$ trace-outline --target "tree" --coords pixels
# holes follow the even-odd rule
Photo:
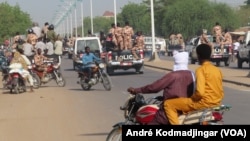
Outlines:
[[[225,4],[219,4],[211,2],[207,0],[178,0],[170,6],[165,11],[165,13],[162,13],[164,21],[162,22],[163,26],[163,30],[165,31],[165,35],[167,36],[171,33],[181,33],[183,34],[185,39],[189,38],[196,35],[199,35],[199,31],[205,28],[209,30],[207,31],[211,31],[212,27],[214,26],[215,22],[219,22],[222,26],[224,28],[228,28],[233,29],[240,26],[238,24],[238,19],[236,15],[234,10],[227,5]]]
[[[0,42],[3,42],[4,40],[14,36],[16,32],[19,32],[20,34],[24,34],[26,33],[26,29],[32,25],[32,21],[31,20],[30,15],[22,11],[21,10],[19,6],[20,5],[13,6],[15,7],[10,6],[7,2],[2,2],[4,3],[0,3],[0,17],[4,17],[5,18],[0,18],[0,38]]]
[[[130,3],[126,5],[122,8],[121,14],[120,12],[119,17],[119,23],[120,21],[121,25],[124,25],[125,21],[129,21],[130,25],[134,28],[135,31],[143,31],[143,34],[149,34],[151,32],[150,28],[151,30],[150,16],[150,12],[148,8],[145,4],[140,4]]]
[[[246,0],[244,3],[248,5],[250,5],[250,0]]]

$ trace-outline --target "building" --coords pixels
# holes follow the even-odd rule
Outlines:
[[[113,18],[114,17],[114,13],[110,11],[105,11],[103,15],[103,17],[109,18]]]

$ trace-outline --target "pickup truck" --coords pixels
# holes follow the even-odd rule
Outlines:
[[[216,66],[220,66],[220,63],[223,62],[225,66],[229,66],[230,61],[230,57],[231,55],[229,53],[229,46],[227,45],[225,45],[223,50],[223,54],[221,54],[221,47],[220,45],[215,43],[214,37],[210,35],[208,35],[208,38],[210,42],[214,45],[214,49],[212,54],[211,55],[211,59],[210,57],[211,62],[215,62],[216,64]],[[196,47],[201,43],[200,41],[200,37],[197,37],[198,43],[196,40],[196,43],[192,49],[191,53],[190,51],[190,56],[191,64],[196,64],[194,63],[198,61],[198,60],[196,52]]]
[[[247,33],[246,31],[245,38],[243,41],[243,44],[241,44],[238,50],[237,57],[237,66],[238,68],[242,68],[242,64],[245,62],[249,64],[249,69],[250,67],[250,31],[248,31]]]
[[[80,59],[84,53],[85,51],[85,47],[88,46],[90,47],[90,52],[94,53],[96,56],[103,59],[103,52],[102,47],[100,41],[98,37],[78,37],[80,38],[76,38],[76,39],[73,46],[73,53],[72,57],[73,61],[73,69],[75,70],[77,66],[81,64],[81,59]]]
[[[136,59],[134,58],[132,53],[131,50],[124,50],[120,51],[116,50],[106,50],[105,57],[106,70],[109,75],[111,75],[113,74],[115,70],[124,70],[135,69],[136,72],[140,74],[143,74],[142,67],[143,69],[144,61],[144,54],[143,50],[137,50],[136,53],[139,58],[140,59]],[[107,46],[106,47],[107,49]]]

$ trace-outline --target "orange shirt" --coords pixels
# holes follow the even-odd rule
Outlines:
[[[221,102],[224,96],[224,92],[222,82],[223,77],[221,72],[220,69],[215,66],[210,62],[209,61],[205,61],[196,71],[196,90],[194,94],[191,98],[195,101],[199,101],[200,104],[208,106],[215,106],[221,104]]]

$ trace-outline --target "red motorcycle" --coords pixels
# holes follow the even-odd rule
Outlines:
[[[106,141],[112,141],[121,140],[122,138],[122,125],[147,125],[147,123],[151,122],[153,119],[161,104],[163,100],[162,96],[151,97],[151,98],[145,100],[143,96],[144,95],[138,94],[134,95],[131,95],[125,103],[120,109],[124,111],[124,116],[125,120],[124,122],[120,122],[114,125],[113,128],[108,135],[106,139]],[[223,117],[224,111],[230,110],[231,107],[226,105],[220,105],[222,106],[195,111],[185,114],[180,115],[179,118],[181,125],[222,125],[223,123]]]
[[[61,72],[60,71],[60,63],[55,62],[57,61],[51,60],[46,60],[45,62],[44,60],[44,65],[48,66],[47,67],[47,69],[46,76],[45,74],[43,81],[42,79],[43,75],[43,71],[39,71],[34,63],[32,66],[32,72],[37,74],[39,76],[40,80],[40,85],[45,84],[51,81],[51,80],[55,80],[58,86],[63,87],[66,85],[66,81]]]

